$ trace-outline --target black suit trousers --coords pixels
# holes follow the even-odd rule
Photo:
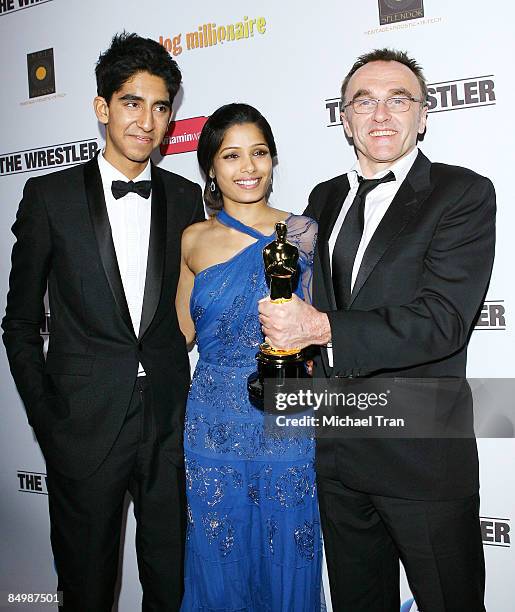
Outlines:
[[[336,477],[318,477],[318,491],[333,608],[337,612],[398,612],[400,605],[399,582],[399,559],[403,563],[409,584],[419,609],[424,612],[484,612],[484,595],[485,573],[479,518],[479,495],[453,500],[412,500],[361,493],[348,488]]]
[[[185,527],[185,493],[184,470],[173,465],[158,445],[152,403],[152,390],[144,377],[137,379],[123,426],[110,452],[99,468],[89,477],[79,480],[68,479],[48,466],[48,487],[52,545],[58,576],[58,590],[63,591],[64,610],[68,612],[110,612],[114,599],[117,576],[125,494],[129,492],[133,498],[135,518],[137,522],[136,545],[140,581],[143,588],[143,610],[149,612],[170,612],[179,610],[183,591],[183,562]]]

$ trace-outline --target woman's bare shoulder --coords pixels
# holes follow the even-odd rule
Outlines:
[[[292,214],[288,212],[280,209],[270,207],[269,209],[271,214],[274,221],[275,222],[279,222],[284,221]]]
[[[183,244],[187,244],[191,242],[195,242],[209,233],[213,231],[215,224],[214,220],[212,217],[205,220],[190,225],[184,229],[182,236],[182,240]]]

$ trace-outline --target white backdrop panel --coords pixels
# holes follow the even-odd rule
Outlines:
[[[259,108],[272,124],[279,150],[271,204],[298,213],[304,209],[309,192],[317,182],[348,170],[355,156],[338,125],[332,125],[326,102],[338,97],[341,80],[357,55],[373,48],[390,46],[406,50],[423,64],[428,83],[449,89],[437,93],[439,104],[431,115],[422,148],[431,159],[469,167],[492,178],[497,190],[499,215],[496,263],[487,299],[505,307],[505,326],[486,325],[472,335],[468,375],[478,377],[512,377],[514,350],[511,322],[514,285],[511,281],[511,233],[515,225],[511,197],[513,129],[509,113],[515,93],[512,75],[514,5],[508,1],[487,8],[482,0],[423,0],[425,17],[380,28],[377,0],[311,2],[224,0],[212,5],[200,0],[184,3],[162,0],[144,4],[139,0],[51,0],[26,3],[21,0],[0,0],[0,81],[3,85],[0,152],[0,182],[3,206],[0,212],[0,306],[5,306],[12,235],[10,231],[25,180],[50,168],[14,174],[6,171],[9,154],[94,139],[102,146],[103,135],[91,108],[95,93],[94,63],[115,32],[125,29],[159,40],[180,36],[182,51],[175,56],[183,72],[183,87],[174,106],[176,120],[208,115],[222,103],[245,100]],[[48,538],[47,500],[43,490],[38,492],[35,477],[45,472],[44,461],[27,423],[3,353],[0,357],[0,376],[3,425],[0,435],[2,500],[0,514],[2,548],[0,591],[54,591],[55,573]],[[515,491],[510,469],[515,457],[514,440],[481,440],[482,516],[509,523],[515,513]],[[510,611],[515,598],[513,549],[506,540],[486,543],[488,610]],[[203,48],[187,49],[186,34],[205,24],[227,25],[264,17],[265,27],[251,37]],[[27,54],[50,48],[54,50],[56,94],[28,99]],[[128,612],[139,610],[140,594],[134,551],[134,522],[130,508],[123,557],[123,579],[119,609]],[[493,80],[489,106],[477,107],[458,103],[465,81]],[[201,182],[194,152],[155,158],[164,167]],[[403,599],[411,597],[403,581]]]

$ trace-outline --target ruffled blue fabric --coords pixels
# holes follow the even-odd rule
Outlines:
[[[265,431],[263,413],[252,406],[248,399],[247,378],[256,368],[255,355],[263,339],[257,315],[257,301],[269,293],[263,269],[262,250],[275,236],[266,236],[221,211],[217,220],[254,238],[255,242],[225,262],[209,267],[196,276],[190,306],[197,333],[199,359],[193,378],[187,405],[184,440],[186,467],[188,510],[184,598],[181,612],[318,612],[321,608],[321,542],[314,467],[314,437]],[[290,215],[286,221],[289,241],[299,247],[299,268],[294,291],[301,297],[310,299],[313,252],[316,238],[316,223],[309,217]]]

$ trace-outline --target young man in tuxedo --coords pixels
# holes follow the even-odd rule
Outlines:
[[[297,299],[285,304],[260,303],[260,316],[265,335],[274,346],[284,348],[319,344],[321,356],[314,362],[314,376],[332,378],[386,377],[420,390],[425,383],[430,393],[441,391],[432,424],[444,423],[456,415],[455,397],[447,397],[442,379],[464,380],[468,340],[490,278],[494,254],[495,194],[491,182],[468,169],[430,162],[417,147],[418,136],[425,132],[427,117],[427,87],[419,65],[402,52],[382,48],[359,57],[342,84],[341,117],[345,132],[355,147],[358,163],[347,173],[315,186],[305,212],[319,222],[318,244],[314,260],[313,307]],[[334,610],[345,612],[391,612],[399,610],[399,557],[402,561],[418,607],[426,612],[484,611],[484,563],[479,520],[477,447],[473,435],[463,439],[416,437],[409,439],[361,438],[317,439],[318,489]],[[464,393],[459,408],[468,419],[471,408],[470,390],[466,384],[457,386]]]
[[[143,589],[143,611],[178,611],[182,594],[183,547],[185,523],[184,482],[181,447],[183,414],[189,380],[189,364],[184,338],[179,329],[174,304],[180,261],[180,239],[183,228],[204,218],[200,186],[155,166],[149,157],[165,136],[171,115],[172,103],[181,83],[181,74],[174,60],[158,42],[127,33],[117,35],[96,65],[97,91],[93,110],[106,129],[105,150],[86,164],[28,180],[13,228],[15,237],[3,337],[11,370],[47,464],[51,540],[65,611],[106,612],[111,611],[117,574],[124,498],[127,490],[132,495],[137,523],[136,543],[140,579]],[[45,361],[39,331],[44,314],[43,299],[48,285],[51,320],[50,341]]]

